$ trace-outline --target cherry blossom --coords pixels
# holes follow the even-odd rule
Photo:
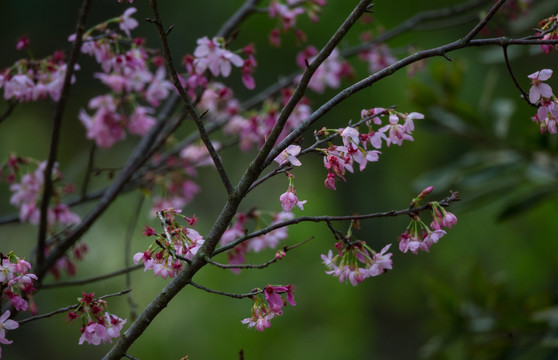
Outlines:
[[[224,39],[216,37],[210,40],[207,36],[197,40],[198,45],[194,52],[195,59],[194,62],[195,72],[198,74],[204,73],[208,69],[215,76],[221,75],[225,77],[229,77],[233,65],[237,67],[242,67],[244,63],[241,57],[224,48]]]
[[[288,303],[293,306],[296,306],[293,293],[294,289],[292,285],[278,286],[267,285],[263,290],[265,301],[259,294],[252,297],[253,303],[251,313],[251,317],[243,319],[240,323],[247,324],[249,328],[254,327],[259,331],[263,331],[271,326],[271,320],[274,318],[283,314],[282,308]],[[286,293],[286,300],[281,295]]]
[[[19,325],[16,321],[9,319],[9,318],[11,314],[9,310],[6,310],[0,317],[0,344],[2,344],[7,345],[12,343],[13,341],[7,339],[6,336],[6,330],[11,330],[15,329],[19,327]],[[0,358],[1,356],[1,346],[0,348]]]
[[[274,160],[275,161],[281,166],[287,163],[289,163],[294,166],[299,166],[303,165],[301,163],[296,157],[300,152],[301,151],[301,147],[297,145],[289,145],[286,149],[281,152]]]
[[[368,63],[370,73],[373,74],[383,69],[396,62],[397,60],[391,53],[391,51],[387,45],[383,44],[372,44],[368,49],[361,52],[360,54],[360,58]]]
[[[282,205],[283,211],[288,212],[292,210],[295,205],[299,207],[302,210],[304,210],[303,205],[307,202],[306,200],[302,201],[299,201],[296,195],[296,193],[293,186],[289,186],[288,191],[283,194],[280,196],[280,200]]]
[[[137,9],[133,7],[129,7],[131,8],[126,9],[122,16],[119,19],[119,25],[120,29],[126,33],[129,38],[131,36],[130,31],[138,26],[138,21],[131,17],[131,15],[138,11],[137,10]]]
[[[542,98],[540,97],[549,98],[553,96],[551,87],[547,84],[543,82],[549,79],[552,75],[553,71],[550,69],[543,69],[532,74],[528,76],[531,80],[532,85],[529,92],[529,99],[531,103],[535,104]]]
[[[327,87],[334,88],[339,88],[342,78],[347,76],[353,72],[348,63],[340,58],[338,49],[334,49],[329,56],[318,68],[314,73],[308,85],[309,88],[319,93],[323,93]],[[306,62],[311,63],[317,53],[317,48],[310,46],[297,55],[297,63],[303,70],[306,66]]]
[[[330,249],[327,256],[322,254],[321,257],[324,264],[327,268],[326,274],[338,277],[340,282],[349,281],[354,287],[369,277],[377,276],[392,268],[392,254],[387,252],[392,244],[386,245],[379,254],[373,250],[363,241],[355,241],[344,245],[341,241],[335,244],[337,254],[333,257],[333,253]]]

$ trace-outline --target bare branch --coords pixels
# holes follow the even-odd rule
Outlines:
[[[121,275],[130,273],[131,272],[143,268],[143,265],[139,264],[140,265],[136,265],[128,267],[112,272],[106,274],[88,278],[79,280],[68,281],[62,282],[58,282],[50,284],[44,284],[40,285],[40,289],[50,289],[62,287],[78,286],[108,279]]]
[[[238,294],[225,292],[214,290],[208,288],[191,281],[188,283],[197,288],[205,291],[211,293],[225,296],[238,299],[249,298],[250,298],[256,295],[263,293],[263,290],[251,291],[253,292],[242,294]]]
[[[205,259],[210,264],[223,269],[261,269],[265,268],[281,259],[283,257],[277,256],[271,259],[264,263],[260,264],[223,264],[212,260],[210,256],[206,256]],[[291,246],[285,246],[279,251],[283,251],[285,254],[289,251],[307,242],[314,237],[310,237],[310,238],[298,243]]]

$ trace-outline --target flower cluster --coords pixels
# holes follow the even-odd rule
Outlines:
[[[540,126],[541,133],[545,133],[547,131],[550,133],[556,133],[557,129],[556,124],[558,120],[558,100],[554,94],[551,87],[544,82],[550,78],[553,72],[549,69],[543,69],[528,76],[531,80],[531,87],[529,93],[529,102],[538,106],[537,112],[531,119]]]
[[[260,294],[252,296],[253,303],[251,313],[251,317],[243,319],[241,322],[248,325],[249,328],[254,327],[259,331],[263,331],[271,326],[271,321],[274,317],[283,315],[282,308],[288,303],[294,307],[296,304],[294,298],[292,285],[278,286],[267,285],[263,291],[265,297],[265,301]],[[282,298],[281,294],[286,294],[286,298]],[[259,289],[255,289],[255,291],[260,291]]]
[[[240,243],[227,252],[229,264],[241,264],[245,262],[245,255],[250,251],[259,252],[267,248],[276,249],[280,241],[287,238],[287,227],[282,227]],[[244,224],[250,219],[257,223],[257,228],[262,228],[266,225],[270,226],[285,221],[293,219],[294,215],[290,212],[281,212],[273,214],[271,222],[266,220],[266,216],[258,211],[253,210],[245,214],[241,213],[237,214],[235,223],[224,232],[220,242],[222,246],[228,245],[244,235],[247,231]],[[239,269],[231,269],[235,273],[239,273]]]
[[[19,208],[19,217],[21,222],[28,222],[35,225],[39,223],[40,217],[40,203],[42,196],[44,181],[44,173],[46,166],[46,161],[40,162],[27,158],[18,157],[10,153],[8,161],[0,168],[0,175],[5,174],[5,179],[10,185],[11,194],[10,203]],[[76,224],[80,222],[80,217],[71,211],[67,205],[60,202],[60,195],[72,192],[73,186],[62,184],[63,177],[56,164],[52,172],[53,187],[53,200],[51,206],[49,207],[47,217],[49,226],[54,226],[55,224],[68,225]],[[29,168],[31,170],[25,173],[23,167]]]
[[[78,117],[87,130],[87,138],[95,141],[99,147],[109,148],[126,137],[126,130],[134,135],[144,136],[156,122],[154,115],[154,108],[160,105],[161,101],[167,97],[173,86],[166,78],[163,58],[159,57],[149,57],[143,39],[133,39],[128,50],[124,50],[124,44],[130,43],[130,31],[139,25],[132,15],[136,12],[136,8],[128,8],[123,15],[109,20],[87,31],[83,37],[84,42],[80,51],[95,58],[103,71],[93,75],[111,90],[109,94],[98,96],[91,99],[88,105],[93,114],[89,113],[82,109]],[[120,34],[108,28],[110,23],[116,23],[124,34]],[[100,32],[101,36],[93,37],[95,31]],[[68,39],[72,42],[75,38],[75,34]],[[146,103],[142,105],[140,100]]]
[[[183,266],[181,259],[185,259],[190,260],[197,252],[204,242],[203,238],[196,230],[182,226],[177,222],[176,217],[179,216],[186,220],[191,226],[195,224],[197,219],[195,217],[189,218],[180,214],[180,210],[170,208],[157,213],[161,219],[164,230],[161,234],[157,234],[154,229],[146,226],[144,234],[149,237],[154,236],[155,240],[146,251],[136,253],[133,258],[136,265],[143,261],[144,267],[144,271],[151,270],[154,272],[154,276],[160,276],[164,279],[175,276],[182,270]]]
[[[284,32],[293,28],[298,39],[304,41],[306,40],[306,36],[302,31],[295,28],[296,22],[296,18],[300,15],[306,13],[312,21],[317,22],[322,7],[326,5],[326,0],[273,0],[270,4],[268,10],[270,18],[278,18],[278,26],[272,30],[269,36],[269,43],[275,46],[280,46],[281,42],[280,33],[282,31]]]
[[[240,147],[243,151],[247,151],[254,145],[263,145],[276,123],[281,109],[289,100],[292,93],[292,89],[283,89],[280,103],[270,100],[266,100],[259,111],[251,111],[241,114],[237,114],[231,117],[224,127],[225,134],[239,136],[240,140]],[[288,119],[285,126],[278,139],[278,142],[283,139],[304,120],[311,114],[311,108],[309,107],[307,99],[303,98],[297,105]]]
[[[80,318],[82,319],[81,335],[79,341],[79,346],[85,342],[93,345],[97,345],[108,342],[112,342],[112,339],[119,337],[123,326],[127,320],[107,312],[108,303],[100,298],[94,299],[94,293],[89,293],[82,292],[83,296],[78,299],[78,305],[76,309],[69,312],[66,318],[70,321]]]
[[[0,88],[4,87],[4,99],[8,100],[14,99],[20,102],[24,102],[35,101],[49,97],[55,101],[59,101],[67,67],[65,60],[65,54],[61,51],[56,51],[52,55],[42,59],[21,59],[17,61],[11,66],[0,71]],[[24,37],[18,41],[17,49],[29,49],[29,39]],[[72,77],[72,83],[76,79]],[[80,67],[76,66],[76,70]]]
[[[399,243],[399,249],[404,253],[410,251],[415,255],[420,250],[428,252],[431,246],[439,241],[447,232],[441,228],[450,228],[457,223],[457,219],[454,214],[446,210],[437,202],[431,202],[430,206],[432,210],[432,221],[429,227],[423,222],[417,214],[411,214],[412,219],[405,232],[400,236]],[[433,188],[431,185],[422,191],[417,198],[412,200],[411,207],[417,206],[424,197],[432,192]]]
[[[323,93],[327,87],[334,88],[338,88],[342,79],[353,74],[353,71],[350,64],[341,58],[337,49],[334,49],[329,56],[316,70],[307,86],[318,93]],[[297,55],[297,65],[303,69],[306,69],[306,64],[311,62],[317,54],[318,52],[316,48],[312,46],[309,46]],[[296,79],[299,81],[300,77]]]
[[[29,273],[31,266],[29,262],[19,258],[12,252],[9,253],[1,258],[0,271],[0,288],[3,289],[3,297],[9,300],[11,306],[18,311],[26,311],[28,308],[28,302],[27,300],[35,290],[33,286],[33,281],[39,280],[35,274]]]
[[[11,314],[9,310],[6,310],[0,317],[0,344],[11,344],[13,341],[7,339],[6,336],[6,330],[12,330],[18,328],[19,326],[18,322],[15,321],[10,319]],[[0,346],[0,348],[0,359],[2,355],[1,348]]]
[[[340,282],[348,280],[354,287],[367,278],[380,275],[388,270],[392,269],[392,262],[391,258],[392,254],[387,252],[392,244],[388,244],[378,253],[373,250],[363,241],[358,240],[351,242],[338,241],[335,245],[337,253],[334,257],[332,250],[329,250],[328,255],[321,254],[322,261],[328,269],[326,274],[338,277]]]
[[[549,40],[558,39],[558,15],[554,15],[539,22],[539,26],[540,32],[537,33],[537,35],[542,35],[541,40]],[[558,45],[540,44],[541,48],[544,53],[548,54],[554,48],[558,50]]]
[[[360,52],[359,57],[362,60],[367,62],[370,74],[373,74],[391,65],[398,60],[393,56],[389,47],[385,44],[377,43],[379,44],[372,44],[366,49]],[[369,36],[365,36],[366,39]]]
[[[413,141],[412,132],[414,128],[413,120],[425,118],[422,114],[415,112],[409,114],[398,112],[392,109],[374,108],[361,111],[362,120],[358,124],[366,124],[368,128],[367,134],[358,132],[359,125],[335,130],[322,129],[317,134],[328,136],[332,133],[336,134],[342,138],[343,145],[334,145],[330,143],[328,149],[317,149],[324,154],[324,165],[328,173],[325,182],[325,187],[336,190],[335,181],[337,177],[345,181],[345,171],[354,172],[353,165],[357,162],[360,172],[364,170],[368,162],[376,162],[379,158],[380,150],[367,150],[368,144],[377,149],[381,148],[383,141],[389,148],[390,144],[402,145],[404,140]],[[383,126],[381,117],[388,114],[388,124]],[[375,130],[373,126],[381,126]]]

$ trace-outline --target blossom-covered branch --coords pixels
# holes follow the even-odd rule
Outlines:
[[[33,321],[50,317],[54,315],[62,313],[78,308],[80,305],[80,303],[68,306],[55,310],[51,312],[26,318],[18,321],[20,325]],[[132,291],[131,289],[127,289],[116,293],[108,294],[92,299],[96,301],[123,295],[128,293]]]
[[[411,207],[406,209],[375,213],[357,215],[337,216],[305,216],[299,217],[274,224],[254,232],[247,234],[224,246],[219,247],[214,251],[213,256],[231,249],[245,241],[268,233],[274,230],[303,222],[326,222],[364,220],[367,219],[399,216],[416,214],[432,208],[432,203],[429,203],[417,208]],[[442,206],[449,206],[450,203],[460,200],[457,192],[452,192],[451,195],[438,202]]]

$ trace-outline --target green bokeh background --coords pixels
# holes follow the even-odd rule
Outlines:
[[[370,164],[364,173],[353,174],[333,192],[322,187],[325,174],[320,156],[303,157],[304,167],[295,170],[297,194],[308,202],[300,215],[337,215],[403,209],[426,184],[436,183],[435,200],[444,197],[450,189],[459,191],[464,201],[450,207],[460,221],[429,253],[401,254],[395,241],[409,223],[406,217],[364,221],[355,235],[377,250],[393,242],[393,270],[354,287],[326,275],[319,255],[328,251],[335,243],[325,225],[304,223],[290,228],[288,244],[314,237],[271,268],[235,274],[208,266],[196,275],[195,281],[213,289],[239,293],[268,284],[295,284],[297,307],[288,307],[265,333],[245,329],[239,320],[249,316],[251,302],[208,294],[188,286],[165,309],[128,352],[139,359],[236,359],[241,348],[246,359],[410,359],[422,357],[443,359],[542,358],[553,348],[538,346],[551,328],[532,322],[532,313],[557,304],[558,228],[556,199],[551,191],[542,203],[505,221],[495,221],[508,203],[543,186],[556,186],[556,173],[534,176],[530,171],[541,155],[555,166],[556,135],[540,135],[536,126],[530,122],[533,110],[517,100],[519,96],[500,58],[500,49],[478,48],[451,53],[452,63],[440,58],[427,61],[425,70],[410,79],[404,70],[351,97],[329,113],[313,129],[344,126],[348,120],[358,120],[362,108],[396,105],[402,112],[421,111],[427,120],[416,122],[415,142],[383,150],[380,163]],[[7,67],[24,54],[13,51],[17,37],[27,34],[36,57],[43,57],[58,49],[68,49],[67,36],[73,32],[79,1],[1,1],[0,67]],[[7,333],[13,344],[1,347],[5,358],[97,359],[111,346],[78,345],[79,323],[67,323],[61,314]],[[78,268],[77,279],[122,268],[125,233],[141,193],[135,192],[122,195],[83,238],[91,250]],[[197,38],[213,34],[243,1],[206,0],[202,2],[160,1],[160,11],[165,25],[175,24],[169,39],[176,60],[194,49]],[[92,60],[83,56],[63,123],[59,162],[68,182],[81,184],[90,144],[76,114],[91,98],[107,90],[88,75],[97,70]],[[12,150],[23,156],[46,159],[54,105],[45,101],[18,106],[10,118],[0,124],[0,160]],[[234,47],[254,42],[259,63],[255,77],[259,90],[297,69],[294,56],[298,51],[292,34],[284,35],[282,48],[270,48],[266,38],[274,23],[264,14],[251,17],[239,31]],[[368,29],[391,28],[417,12],[459,2],[455,1],[386,1],[375,4],[372,24],[357,24],[341,45],[341,49],[358,43],[360,33]],[[74,303],[83,291],[105,294],[125,289],[124,279],[119,277],[85,286],[39,291],[35,298],[40,314]],[[202,170],[203,192],[183,211],[199,215],[198,232],[207,232],[223,203],[224,191],[213,170]],[[317,24],[301,16],[298,25],[307,33],[310,45],[322,46],[357,1],[330,0]],[[466,34],[471,24],[440,31],[421,31],[397,37],[389,43],[401,58],[409,45],[424,49],[452,41]],[[36,226],[11,224],[0,227],[0,251],[28,257],[36,239]],[[543,57],[534,48],[510,50],[517,77],[527,89],[527,75],[541,69],[556,67],[556,52]],[[486,164],[503,150],[521,149],[528,159],[514,167],[478,166],[483,171],[464,174],[458,164],[465,154],[475,152],[478,156],[476,164]],[[241,211],[254,207],[280,211],[278,198],[287,185],[283,177],[271,180],[249,196]],[[132,274],[132,297],[140,312],[168,282],[139,271]],[[538,1],[532,14],[507,25],[507,36],[526,35],[539,19],[557,12],[553,1]],[[130,135],[125,141],[98,153],[98,167],[119,167],[125,162],[138,139]],[[112,0],[94,1],[88,22],[89,26],[121,13],[127,7]],[[236,183],[253,154],[230,149],[223,153],[224,164]],[[140,27],[133,34],[147,38],[148,45],[158,48],[155,26],[140,20],[151,16],[147,2],[135,0]],[[157,227],[157,222],[147,216],[149,201],[145,202],[132,242],[133,254],[148,247],[141,223]],[[490,140],[460,136],[447,130],[451,113]],[[493,105],[506,98],[513,99],[502,106],[511,111],[508,134],[497,138],[494,128],[500,119]],[[131,312],[126,296],[110,300],[110,311],[125,318]],[[13,214],[8,186],[0,184],[0,214]],[[252,94],[239,85],[239,71],[224,82],[233,87],[241,100]],[[337,92],[329,89],[323,96],[310,95],[314,109]],[[272,250],[248,257],[251,263],[263,262],[273,256]],[[366,65],[354,60],[358,80],[366,73]],[[93,203],[76,207],[78,214],[85,215]],[[94,187],[109,183],[107,179],[96,179]],[[187,129],[180,129],[177,138],[187,135]],[[346,223],[337,227],[344,232]]]

